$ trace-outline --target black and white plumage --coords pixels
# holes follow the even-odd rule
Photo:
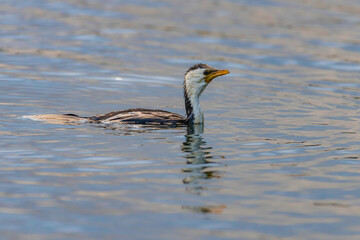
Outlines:
[[[97,115],[90,117],[83,117],[73,114],[47,114],[27,116],[29,118],[36,120],[43,121],[47,123],[64,124],[95,123],[93,124],[111,124],[115,123],[122,124],[162,125],[178,125],[201,124],[204,122],[204,118],[199,99],[201,94],[209,83],[216,77],[228,74],[229,70],[219,70],[204,64],[196,64],[188,69],[185,74],[184,84],[183,82],[186,116],[162,110],[137,108],[118,111]]]

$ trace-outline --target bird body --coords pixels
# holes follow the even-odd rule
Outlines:
[[[127,109],[127,110],[111,112],[106,114],[98,115],[88,118],[89,123],[103,123],[107,124],[116,123],[132,124],[155,125],[182,125],[186,124],[186,118],[179,114],[174,113],[162,110],[152,109],[135,108],[133,109]]]
[[[89,117],[83,117],[73,114],[50,114],[32,115],[27,117],[34,120],[43,121],[47,123],[64,124],[77,124],[81,123],[104,124],[130,124],[153,125],[181,125],[202,124],[204,121],[204,115],[201,109],[200,102],[200,96],[210,82],[215,78],[229,73],[229,70],[219,70],[211,67],[205,64],[196,64],[188,69],[186,73],[183,85],[184,89],[184,94],[186,117],[179,114],[166,111],[163,110],[136,108],[102,114]]]

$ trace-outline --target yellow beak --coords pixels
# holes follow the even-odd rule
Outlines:
[[[216,71],[215,71],[211,73],[205,77],[205,81],[207,84],[211,82],[214,78],[224,75],[231,73],[227,70],[218,70]]]

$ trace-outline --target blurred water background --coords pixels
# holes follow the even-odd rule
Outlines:
[[[0,0],[0,239],[204,239],[208,240],[223,239],[303,239],[350,240],[360,239],[360,143],[359,139],[360,129],[360,2],[353,0],[252,0],[147,1],[143,0]],[[116,130],[86,125],[75,126],[46,124],[21,118],[25,115],[47,113],[73,113],[86,116],[134,107],[157,108],[184,114],[182,94],[183,75],[188,67],[199,62],[230,70],[231,74],[214,80],[202,96],[202,106],[205,113],[205,128],[203,133],[187,128],[159,129],[128,127]]]

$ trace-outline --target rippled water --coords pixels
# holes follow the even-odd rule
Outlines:
[[[0,231],[2,239],[307,239],[360,239],[360,164],[359,159],[360,107],[360,2],[348,0],[312,1],[258,0],[191,1],[97,0],[30,0],[24,1],[2,0],[0,6]],[[115,130],[86,125],[73,126],[45,124],[24,119],[23,115],[49,113],[73,113],[86,116],[134,107],[158,108],[184,114],[181,84],[185,70],[198,61],[230,70],[231,74],[213,81],[201,98],[206,122],[204,132],[190,128],[153,129],[138,127],[127,127]]]

